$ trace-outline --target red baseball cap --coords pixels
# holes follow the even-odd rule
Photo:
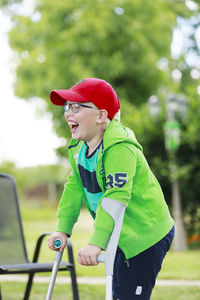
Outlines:
[[[68,89],[60,90],[52,90],[50,93],[50,99],[53,104],[58,105],[64,105],[65,101],[82,102],[92,102],[97,108],[107,110],[109,119],[112,120],[115,115],[120,109],[120,105],[118,97],[115,91],[110,84],[103,80],[95,78],[85,78],[79,82],[75,85]]]

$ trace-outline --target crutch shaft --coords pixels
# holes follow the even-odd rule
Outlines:
[[[57,251],[55,255],[55,258],[53,266],[52,273],[51,275],[49,284],[47,293],[46,298],[45,300],[50,300],[52,295],[55,282],[60,262],[61,261],[63,252],[61,251]]]
[[[106,275],[106,298],[104,299],[108,300],[112,300],[113,299],[112,296],[112,279],[113,279],[112,275]]]

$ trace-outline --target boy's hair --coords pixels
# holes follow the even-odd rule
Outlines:
[[[107,117],[104,123],[103,124],[103,129],[106,130],[108,126],[109,125],[111,120]],[[114,119],[120,122],[120,109],[115,115],[113,118]],[[89,102],[91,106],[92,105],[96,110],[95,111],[97,115],[99,112],[99,110],[97,106],[96,106],[91,102]]]
[[[115,91],[110,84],[103,80],[96,78],[86,78],[79,82],[75,85],[68,89],[60,90],[54,90],[50,92],[50,99],[54,105],[64,105],[65,101],[80,102],[91,102],[98,108],[107,110],[109,119],[112,120],[117,113],[120,109],[120,105],[118,97]]]

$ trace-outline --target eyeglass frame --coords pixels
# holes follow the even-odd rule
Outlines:
[[[82,104],[78,102],[69,103],[66,101],[63,106],[64,110],[65,113],[69,111],[71,109],[72,112],[74,113],[78,113],[80,109],[80,107],[84,107],[94,109],[98,109],[98,108],[91,106],[83,104]],[[74,111],[73,109],[73,105],[76,104],[77,106],[77,111]],[[66,107],[68,106],[68,108],[66,111]]]

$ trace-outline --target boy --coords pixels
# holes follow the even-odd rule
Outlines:
[[[57,231],[48,240],[50,249],[56,250],[53,245],[54,239],[58,237],[63,241],[62,251],[66,245],[67,237],[71,235],[73,227],[79,216],[83,197],[86,206],[94,219],[94,231],[88,244],[78,252],[78,262],[83,265],[97,265],[96,257],[102,250],[106,248],[113,229],[112,218],[101,208],[101,201],[104,197],[113,199],[122,202],[126,205],[126,209],[114,266],[113,287],[113,299],[126,300],[139,299],[146,300],[150,299],[157,275],[161,268],[162,261],[170,247],[174,234],[173,221],[171,217],[159,184],[150,169],[143,154],[141,145],[137,141],[132,131],[115,119],[115,115],[119,113],[120,106],[118,97],[111,85],[103,80],[95,78],[87,78],[67,90],[52,90],[49,97],[54,105],[64,105],[65,117],[71,130],[72,138],[69,147],[69,157],[73,172],[69,177],[59,204],[57,216],[58,220]]]

